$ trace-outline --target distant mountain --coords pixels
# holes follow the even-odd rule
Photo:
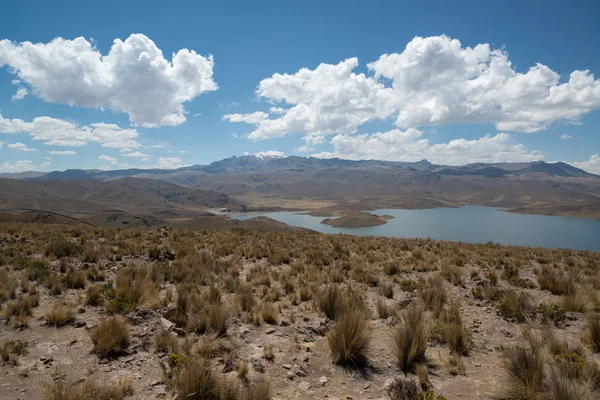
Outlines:
[[[15,177],[28,184],[5,190],[4,199],[0,189],[0,204],[40,209],[50,201],[54,210],[83,209],[94,208],[104,210],[110,208],[129,207],[136,212],[141,207],[155,211],[162,207],[169,211],[175,208],[226,208],[234,210],[244,210],[243,203],[252,208],[275,208],[314,209],[322,207],[365,210],[380,208],[426,208],[476,204],[498,207],[537,210],[550,214],[549,208],[558,208],[563,215],[595,215],[593,210],[597,207],[600,213],[600,176],[591,174],[563,162],[475,163],[459,166],[437,165],[424,160],[417,162],[395,162],[372,160],[349,160],[291,156],[287,157],[235,156],[205,165],[196,165],[173,170],[158,169],[96,170],[76,170],[56,171],[43,175],[20,175]],[[5,200],[16,197],[15,193],[20,193],[24,200]],[[0,188],[11,186],[7,181]],[[65,199],[65,194],[76,193]]]

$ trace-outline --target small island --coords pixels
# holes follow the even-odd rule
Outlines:
[[[376,226],[386,224],[388,219],[393,219],[394,217],[389,215],[379,216],[366,212],[359,212],[355,213],[349,214],[336,218],[327,218],[321,221],[322,224],[326,224],[335,227],[346,227],[350,228],[357,227],[361,227]]]

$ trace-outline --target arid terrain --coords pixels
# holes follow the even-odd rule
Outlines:
[[[319,234],[308,232],[268,232],[243,229],[213,230],[189,230],[181,228],[100,228],[48,215],[0,224],[0,300],[3,322],[0,326],[0,398],[7,399],[313,399],[596,399],[600,392],[600,278],[600,253],[416,240]]]

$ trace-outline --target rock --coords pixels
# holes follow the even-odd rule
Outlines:
[[[285,318],[281,320],[280,325],[281,326],[289,326],[290,324],[290,322],[286,319]]]
[[[292,365],[290,364],[282,364],[282,367],[287,370],[290,370],[292,367]]]
[[[73,326],[77,328],[86,327],[86,322],[82,320],[76,320],[73,324]]]
[[[307,372],[303,367],[299,367],[296,372],[296,375],[300,377],[305,377],[307,376]]]
[[[271,327],[269,328],[267,328],[265,332],[267,334],[273,334],[275,331],[275,329]]]
[[[230,358],[225,361],[224,366],[222,370],[223,373],[227,373],[233,371],[235,368],[235,363],[233,358]]]
[[[170,321],[167,319],[163,317],[160,318],[160,323],[162,328],[167,331],[170,331],[174,326],[174,324]]]
[[[319,384],[320,382],[321,386],[325,386],[329,380],[327,377],[324,376],[319,379]]]
[[[291,380],[294,380],[295,378],[295,376],[293,372],[291,371],[289,371],[286,373],[286,377]]]
[[[304,392],[308,391],[311,387],[311,386],[310,382],[306,381],[303,381],[298,384],[298,389]]]

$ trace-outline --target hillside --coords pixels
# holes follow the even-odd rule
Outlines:
[[[97,212],[108,210],[120,210],[136,213],[149,213],[166,210],[187,209],[225,209],[237,211],[244,211],[246,206],[222,193],[185,187],[166,182],[149,179],[125,178],[106,181],[100,180],[20,180],[0,179],[0,209],[7,210],[22,210],[33,209],[74,213]]]

